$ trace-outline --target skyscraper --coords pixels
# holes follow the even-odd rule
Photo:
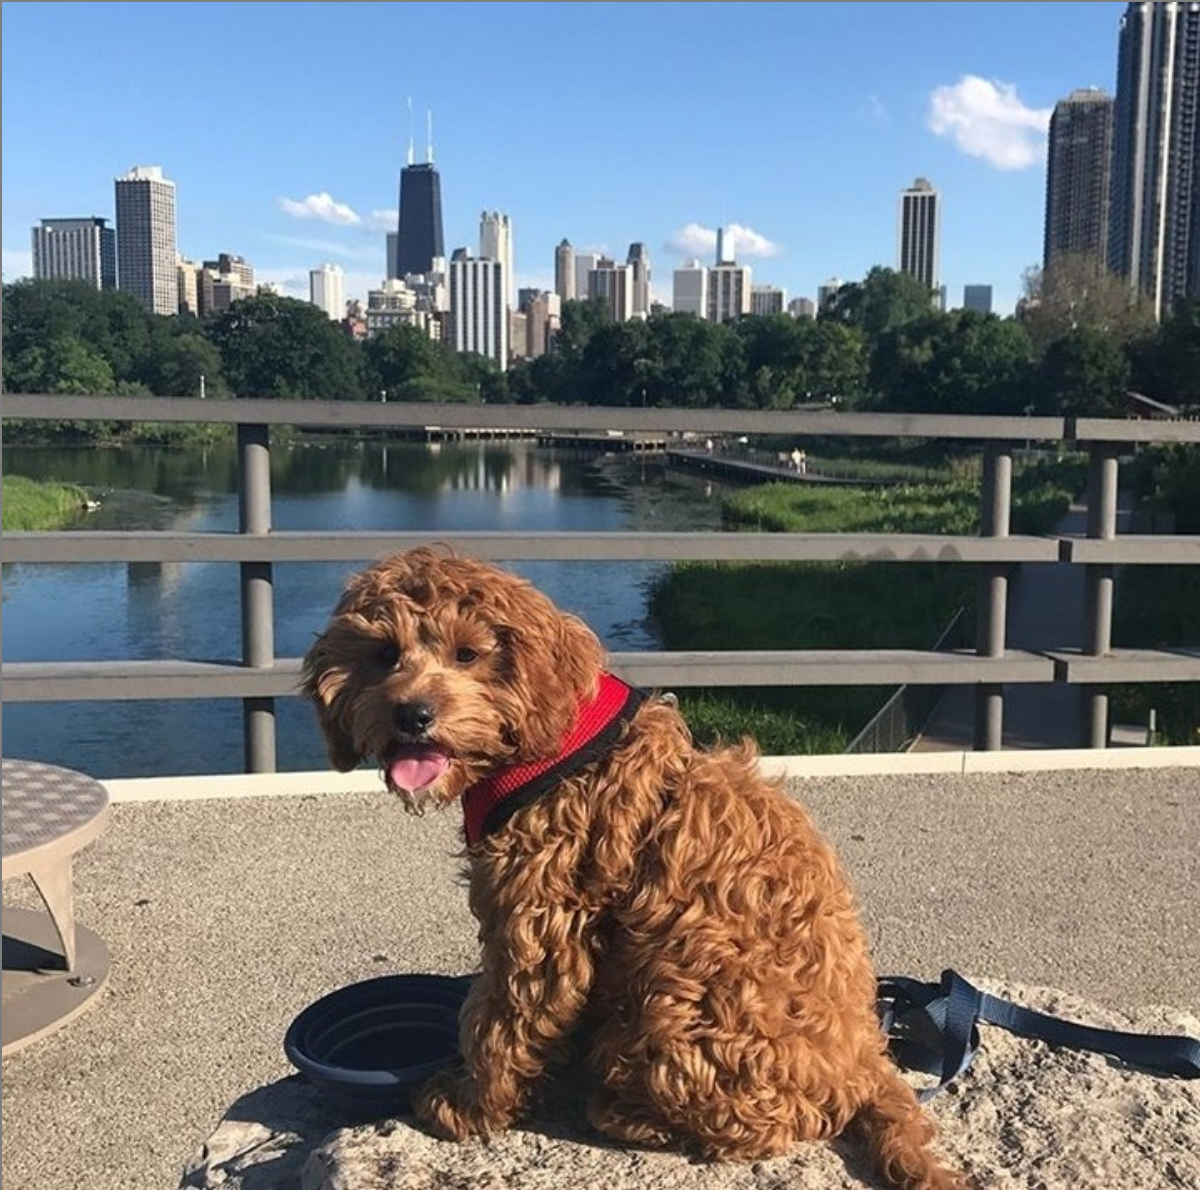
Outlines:
[[[118,287],[131,293],[153,313],[171,315],[178,313],[178,287],[176,265],[176,194],[174,182],[164,178],[159,166],[135,166],[125,175],[115,180],[115,197]]]
[[[589,276],[591,271],[599,266],[603,257],[597,252],[576,252],[574,256],[575,272],[575,290],[577,298],[581,300],[587,299],[589,292]]]
[[[513,242],[511,221],[508,215],[495,211],[481,213],[480,228],[480,257],[499,261],[504,269],[504,286],[506,303],[512,304],[512,296],[515,291],[515,279],[513,261]]]
[[[1107,267],[1113,109],[1113,99],[1095,88],[1076,90],[1056,104],[1049,126],[1043,264],[1048,269],[1056,259],[1067,254],[1083,255]]]
[[[1200,294],[1200,3],[1159,0],[1128,4],[1120,22],[1117,85],[1114,118],[1112,176],[1108,259],[1110,269],[1127,279],[1132,289],[1149,297],[1157,318],[1169,313],[1177,300]]]
[[[708,301],[708,269],[697,260],[693,259],[685,266],[674,271],[672,308],[675,313],[688,313],[702,319],[707,317]]]
[[[565,237],[556,248],[555,257],[555,292],[561,301],[575,300],[577,296],[574,249]]]
[[[926,178],[918,177],[911,187],[901,193],[899,219],[899,271],[915,277],[932,292],[939,287],[940,217],[940,194]]]
[[[993,297],[993,287],[989,284],[968,284],[964,286],[963,308],[986,314],[992,313]]]
[[[786,300],[786,290],[772,285],[754,285],[751,289],[751,302],[750,313],[757,316],[766,316],[781,315],[784,311]]]
[[[728,262],[714,266],[708,270],[706,318],[710,321],[719,322],[736,319],[751,312],[752,272],[750,267]]]
[[[509,319],[503,277],[503,266],[499,261],[470,257],[465,249],[456,249],[449,264],[449,304],[450,344],[457,352],[474,352],[494,360],[502,371],[507,369],[509,350]]]
[[[92,217],[73,219],[41,219],[41,226],[32,229],[33,276],[40,280],[84,280],[98,289],[115,289],[117,280],[116,244],[115,231],[108,227],[106,218]]]
[[[650,308],[650,258],[645,243],[635,242],[630,245],[627,257],[627,263],[632,269],[632,316],[642,318],[648,317]]]
[[[721,225],[716,232],[715,258],[714,262],[717,266],[734,263],[734,255],[732,247],[727,245],[725,239],[725,228]]]
[[[600,298],[607,303],[612,319],[617,322],[627,321],[633,316],[634,271],[630,264],[621,265],[608,258],[601,258],[595,267],[588,272],[587,299]]]
[[[398,232],[395,266],[398,278],[413,274],[425,275],[433,271],[433,260],[445,257],[440,186],[440,177],[433,163],[432,126],[430,115],[426,163],[415,164],[413,142],[410,134],[406,165],[401,172],[399,203]]]
[[[204,261],[197,274],[197,279],[200,314],[206,318],[225,312],[236,302],[252,296],[256,293],[253,268],[240,256],[222,252],[217,259]]]
[[[344,286],[344,272],[340,266],[326,263],[309,272],[310,292],[310,302],[322,309],[331,320],[340,321],[345,315]]]
[[[444,258],[444,244],[439,173],[431,162],[406,166],[401,172],[400,201],[396,268],[400,275],[427,274],[432,271],[434,258]]]

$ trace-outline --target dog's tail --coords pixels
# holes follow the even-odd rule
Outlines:
[[[888,1184],[902,1190],[969,1190],[974,1184],[973,1180],[944,1166],[931,1148],[937,1128],[923,1111],[914,1092],[886,1059],[871,1097],[861,1105],[851,1125],[852,1131],[865,1145],[876,1168]]]

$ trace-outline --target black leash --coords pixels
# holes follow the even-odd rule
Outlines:
[[[932,1098],[970,1066],[979,1047],[978,1023],[997,1025],[1021,1037],[1112,1056],[1134,1067],[1184,1078],[1200,1078],[1200,1042],[1187,1036],[1136,1034],[1087,1026],[1041,1013],[982,991],[953,970],[944,971],[939,984],[902,977],[881,977],[878,986],[878,1011],[892,1053],[901,1066],[935,1076],[940,1082],[917,1093],[922,1102]]]

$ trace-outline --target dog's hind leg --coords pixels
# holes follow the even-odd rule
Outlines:
[[[650,1148],[667,1147],[672,1141],[672,1130],[649,1106],[628,1101],[608,1090],[597,1090],[590,1096],[588,1104],[588,1120],[599,1132],[622,1142]]]
[[[864,1141],[874,1163],[889,1185],[906,1190],[964,1190],[976,1184],[971,1179],[944,1166],[930,1148],[936,1130],[931,1120],[922,1112],[914,1092],[891,1065],[884,1060],[870,1099],[861,1105],[851,1126],[853,1132]]]

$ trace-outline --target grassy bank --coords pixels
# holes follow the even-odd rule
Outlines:
[[[4,532],[43,530],[59,528],[74,519],[84,508],[88,497],[83,489],[73,485],[37,481],[20,475],[4,475],[2,487],[2,527]]]
[[[650,607],[665,646],[671,650],[931,648],[959,608],[969,609],[963,627],[969,641],[976,580],[973,568],[961,564],[889,563],[741,564],[685,563],[673,566],[651,593]],[[978,481],[956,477],[942,483],[866,488],[773,484],[732,492],[722,504],[725,522],[754,532],[892,532],[968,534],[978,531]],[[680,698],[698,739],[706,740],[753,735],[768,755],[842,751],[892,692],[880,687],[824,688],[790,687],[683,691]],[[1013,533],[1036,534],[1051,531],[1083,484],[1084,462],[1039,463],[1017,469],[1013,486]]]

